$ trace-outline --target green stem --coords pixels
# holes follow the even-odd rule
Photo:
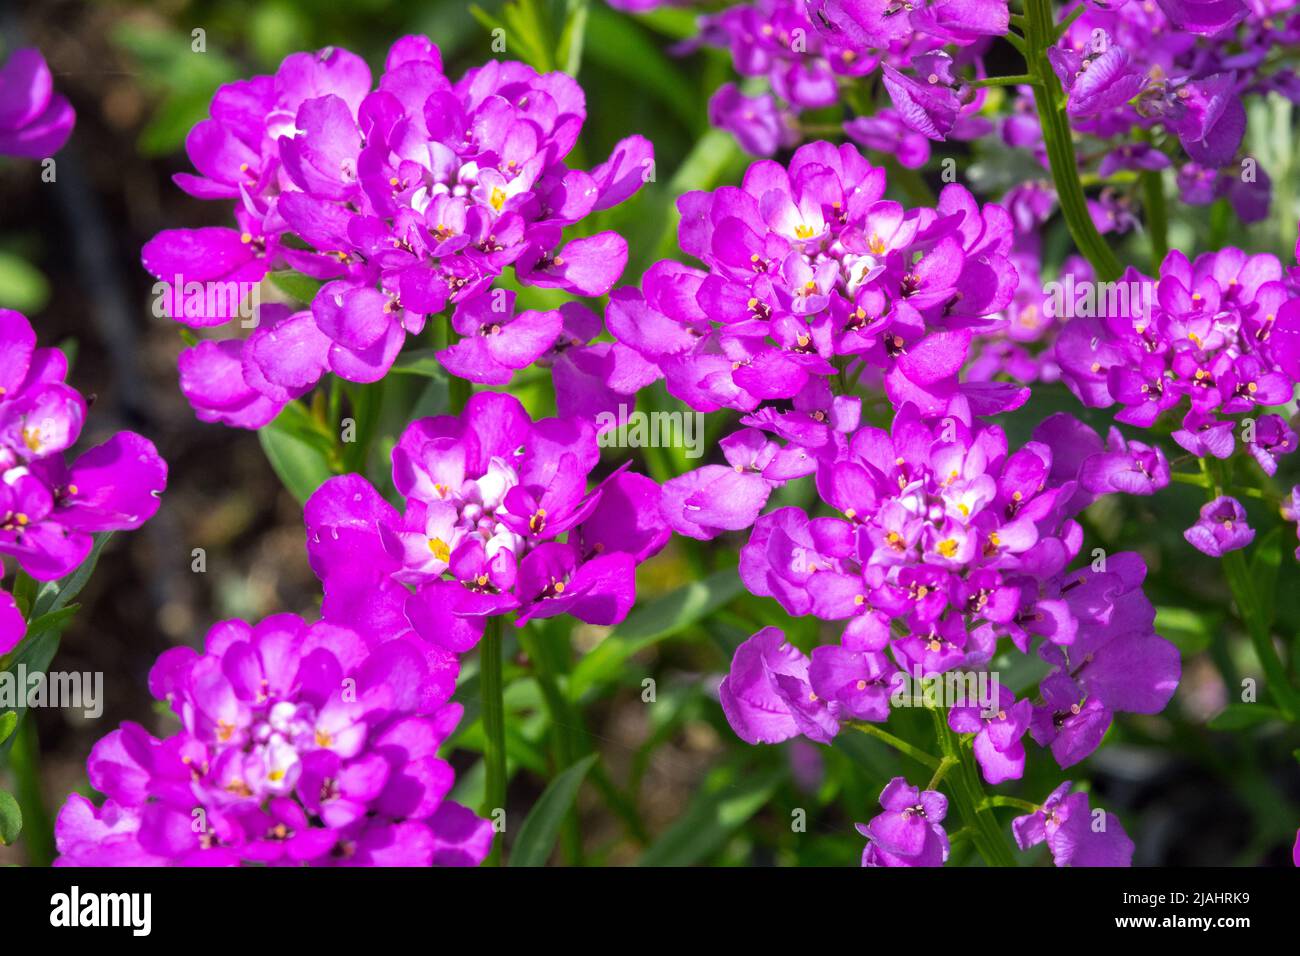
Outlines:
[[[480,683],[483,725],[485,738],[484,760],[485,772],[485,793],[484,816],[496,820],[496,811],[505,811],[507,786],[503,667],[504,620],[500,615],[489,618],[480,646]],[[484,863],[491,866],[502,866],[502,841],[495,838],[492,852]]]
[[[957,772],[951,776],[949,793],[964,821],[973,828],[972,841],[988,866],[1013,867],[1017,865],[1016,859],[983,792],[972,753],[962,746],[960,739],[949,727],[943,710],[935,707],[932,711],[937,738],[944,753],[945,761],[952,760],[957,766]]]
[[[1081,253],[1089,260],[1099,280],[1115,281],[1122,272],[1118,259],[1093,224],[1079,177],[1071,130],[1065,112],[1064,92],[1059,80],[1047,57],[1047,50],[1058,38],[1051,0],[1026,0],[1026,43],[1025,58],[1028,72],[1035,77],[1035,98],[1054,184],[1067,226]]]
[[[1260,605],[1243,549],[1238,549],[1222,554],[1222,566],[1240,618],[1248,633],[1263,670],[1270,692],[1278,708],[1289,721],[1295,721],[1300,712],[1300,700],[1272,641],[1271,624]],[[1205,490],[1209,501],[1223,494],[1228,482],[1223,463],[1201,459]]]
[[[871,723],[859,721],[849,721],[846,726],[878,739],[893,748],[935,771],[941,767],[941,760]]]
[[[1167,208],[1162,175],[1159,170],[1147,170],[1142,173],[1141,180],[1145,199],[1146,225],[1150,237],[1152,256],[1152,271],[1154,275],[1168,252],[1167,223]]]
[[[979,805],[979,809],[983,810],[995,807],[1008,807],[1023,810],[1029,813],[1036,813],[1041,807],[1029,801],[1014,797],[999,795],[994,795],[987,798]]]
[[[26,846],[29,865],[47,867],[57,854],[51,819],[45,805],[41,787],[39,743],[34,715],[27,713],[17,730],[9,757],[9,764],[16,780],[15,796],[19,804],[23,821],[22,837]]]
[[[518,631],[518,637],[532,665],[532,669],[541,690],[549,719],[553,756],[557,772],[577,762],[581,745],[574,737],[574,722],[578,719],[560,685],[551,661],[549,644],[552,634],[543,626],[527,627]],[[583,866],[583,850],[576,809],[571,809],[564,819],[561,832],[562,849],[567,863],[572,866]]]
[[[1036,77],[1028,74],[1010,76],[990,77],[974,80],[969,85],[974,88],[1001,86],[1033,85],[1036,81]]]

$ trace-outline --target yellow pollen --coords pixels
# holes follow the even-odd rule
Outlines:
[[[873,234],[868,244],[870,249],[873,254],[878,255],[884,254],[886,250],[886,246],[883,240],[877,235]]]
[[[24,513],[17,513],[15,516],[15,520],[19,526],[26,526],[29,522],[29,517]]]
[[[1022,492],[1017,491],[1013,493],[1012,497],[1014,501],[1018,502],[1022,500],[1023,496]]]
[[[856,509],[850,508],[846,509],[844,513],[847,518],[851,520],[856,516]]]
[[[428,540],[428,548],[435,559],[441,562],[445,562],[449,561],[450,555],[450,549],[448,544],[440,538],[432,538]]]
[[[948,538],[938,543],[937,547],[937,551],[943,556],[950,559],[956,556],[958,549],[958,544],[955,539]]]
[[[855,606],[862,606],[865,602],[865,595],[859,594],[854,596],[854,602]]]
[[[866,689],[867,685],[866,681],[860,679],[855,685],[857,690],[862,691]]]
[[[1258,389],[1257,383],[1253,382],[1249,382],[1247,386],[1247,390],[1251,393],[1255,393]]]
[[[79,491],[78,487],[74,484],[68,485],[66,490],[69,495],[76,495]]]
[[[285,771],[282,769],[278,769],[271,771],[268,775],[268,779],[273,782],[278,782],[285,777]]]
[[[507,199],[505,192],[498,187],[494,187],[489,200],[490,204],[496,211],[500,212]]]
[[[249,232],[245,232],[241,234],[240,239],[241,243],[248,244],[252,242],[252,236]]]
[[[565,589],[565,582],[561,581],[556,581],[553,586],[553,590],[554,590],[556,594],[562,594]]]
[[[331,746],[332,742],[332,737],[323,731],[317,729],[315,733],[315,741],[318,747],[325,748]]]
[[[390,186],[395,187],[399,186],[399,181],[397,177],[392,177],[389,181]]]
[[[958,510],[962,513],[963,517],[969,517],[970,513],[970,509],[968,505],[964,503],[958,503]]]
[[[38,428],[24,428],[22,433],[24,442],[29,450],[33,452],[39,451],[41,447],[40,432]]]
[[[815,230],[810,226],[800,223],[795,229],[795,236],[800,239],[808,239],[815,235]]]

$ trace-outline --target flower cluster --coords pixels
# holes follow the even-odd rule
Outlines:
[[[847,452],[816,472],[820,497],[844,516],[810,518],[798,508],[781,508],[758,519],[741,557],[740,573],[749,592],[775,598],[789,614],[847,622],[839,644],[815,647],[810,659],[784,642],[782,632],[768,627],[741,646],[719,693],[736,734],[750,743],[773,742],[800,735],[826,743],[845,721],[885,721],[899,681],[981,668],[990,661],[1004,637],[1022,654],[1032,651],[1052,667],[1032,707],[1005,692],[987,714],[955,707],[948,716],[954,731],[976,734],[975,754],[990,782],[1020,777],[1025,759],[1019,742],[1027,732],[1066,768],[1096,750],[1116,711],[1158,713],[1172,696],[1181,670],[1177,650],[1153,631],[1154,609],[1140,591],[1146,567],[1135,553],[1104,555],[1082,570],[1066,569],[1081,549],[1082,531],[1072,516],[1100,495],[1122,490],[1147,495],[1169,479],[1160,453],[1113,439],[1109,450],[1085,425],[1062,413],[1045,420],[1027,446],[1011,452],[1000,428],[955,420],[925,421],[911,404],[902,406],[889,433],[865,426],[850,438]]]
[[[1268,476],[1276,473],[1279,458],[1296,450],[1296,433],[1278,413],[1265,410],[1289,403],[1300,378],[1300,299],[1277,257],[1228,248],[1190,261],[1176,249],[1161,263],[1157,280],[1146,279],[1131,268],[1114,287],[1130,294],[1108,297],[1088,314],[1072,317],[1061,333],[1055,351],[1066,383],[1085,405],[1096,408],[1119,404],[1116,420],[1149,429],[1166,412],[1182,413],[1173,438],[1187,453],[1202,459],[1227,459],[1237,450],[1238,432],[1244,446]],[[1252,537],[1239,502],[1226,498],[1205,507],[1197,530],[1188,531],[1188,541],[1212,556],[1246,545]]]
[[[186,148],[199,175],[178,174],[176,184],[197,198],[233,200],[237,227],[165,230],[144,246],[143,265],[159,279],[160,305],[172,318],[196,330],[223,325],[239,314],[268,270],[283,265],[323,282],[306,312],[268,306],[242,319],[256,328],[246,339],[204,340],[187,349],[180,358],[181,387],[201,419],[259,428],[328,372],[354,382],[375,382],[390,369],[408,334],[420,334],[428,316],[455,306],[454,328],[474,344],[441,353],[457,375],[499,384],[555,346],[562,332],[555,313],[517,315],[502,299],[480,300],[509,266],[520,283],[587,296],[604,295],[623,272],[627,243],[614,232],[601,232],[564,242],[563,230],[595,211],[622,202],[644,183],[652,154],[649,142],[635,135],[617,144],[609,160],[588,173],[564,165],[585,121],[585,96],[576,82],[562,73],[540,75],[521,63],[493,61],[453,82],[444,75],[438,49],[427,38],[410,36],[393,44],[376,90],[365,62],[342,48],[288,56],[276,73],[222,86],[213,98],[210,117],[191,130]]]
[[[0,310],[0,480],[0,554],[12,556],[26,573],[41,581],[57,580],[77,568],[90,553],[95,532],[138,528],[157,511],[168,470],[150,440],[126,430],[80,455],[70,466],[63,454],[79,440],[88,404],[65,380],[69,366],[63,351],[37,347],[35,333],[25,317],[11,310]],[[23,637],[23,624],[7,595],[0,607],[0,654],[9,650]]]
[[[60,866],[336,865],[389,866],[476,865],[489,853],[492,825],[446,797],[455,781],[451,766],[437,757],[437,748],[458,723],[463,708],[448,701],[456,674],[439,673],[418,645],[402,638],[372,638],[342,627],[279,614],[254,626],[238,620],[219,623],[208,633],[203,653],[182,646],[163,653],[150,673],[150,692],[169,705],[182,725],[174,735],[158,740],[138,725],[126,723],[97,743],[87,763],[91,784],[108,798],[98,809],[82,795],[72,794],[59,814],[56,829]]]
[[[75,112],[65,97],[53,91],[52,77],[48,65],[39,51],[31,48],[22,48],[14,51],[0,70],[0,155],[37,159],[49,158],[63,147],[70,135],[75,122]]]
[[[573,418],[532,421],[516,398],[486,391],[472,396],[462,416],[425,419],[410,424],[393,452],[393,482],[407,503],[401,515],[361,476],[342,476],[326,482],[305,505],[309,559],[325,587],[325,619],[356,627],[382,627],[395,633],[413,631],[432,644],[459,653],[478,642],[486,617],[516,611],[519,625],[531,619],[567,613],[592,624],[614,624],[624,619],[635,599],[635,566],[662,548],[670,533],[660,514],[660,488],[649,478],[620,469],[589,491],[587,478],[600,459],[595,429],[589,421]]]
[[[1099,172],[1105,177],[1118,170],[1161,170],[1180,162],[1177,176],[1183,202],[1201,205],[1226,195],[1243,221],[1256,221],[1267,216],[1270,181],[1251,159],[1248,172],[1236,162],[1246,125],[1245,97],[1276,92],[1298,101],[1300,84],[1294,69],[1279,67],[1273,52],[1300,41],[1300,20],[1285,1],[1192,3],[1163,0],[1158,4],[1134,2],[1087,5],[1047,54],[1069,97],[1067,111],[1074,129],[1103,142]],[[1187,158],[1158,143],[1162,132],[1178,142]]]
[[[1041,843],[1046,843],[1057,867],[1125,867],[1131,864],[1134,846],[1115,815],[1102,810],[1091,810],[1087,793],[1070,793],[1072,781],[1064,781],[1048,797],[1036,812],[1016,818],[1012,824],[1015,840],[1023,851]]]
[[[879,799],[884,811],[866,824],[856,824],[858,831],[869,840],[863,852],[861,865],[865,867],[937,867],[947,861],[950,849],[947,835],[942,825],[948,811],[948,800],[942,793],[931,790],[921,791],[901,777],[895,777],[885,788]]]

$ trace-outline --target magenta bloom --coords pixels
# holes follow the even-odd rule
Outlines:
[[[0,70],[0,154],[33,159],[43,159],[51,156],[63,147],[70,135],[75,122],[75,112],[67,100],[60,94],[54,92],[52,79],[48,65],[37,49],[23,48],[14,51]]]
[[[65,382],[68,361],[58,349],[37,348],[35,334],[25,317],[10,310],[0,310],[0,507],[0,553],[15,557],[22,569],[40,581],[64,577],[82,563],[92,549],[94,532],[138,528],[157,511],[167,478],[167,467],[149,440],[132,432],[119,432],[66,465],[64,455],[80,438],[87,404],[80,394]],[[0,635],[0,653],[10,648],[4,636]]]
[[[1022,850],[1046,841],[1057,867],[1130,867],[1134,846],[1116,815],[1102,811],[1092,812],[1086,792],[1069,794],[1072,783],[1066,780],[1053,791],[1038,812],[1014,819],[1012,826],[1016,841]]]
[[[9,592],[0,589],[0,653],[5,653],[20,643],[26,632],[26,622],[13,597]]]
[[[325,618],[353,627],[382,626],[388,633],[417,632],[431,643],[461,653],[477,643],[486,616],[518,611],[517,622],[567,613],[594,624],[615,624],[625,617],[635,600],[635,566],[664,546],[670,533],[659,512],[660,488],[650,479],[620,469],[589,490],[587,480],[600,459],[593,423],[579,418],[532,421],[515,397],[484,391],[471,397],[462,416],[422,419],[409,426],[393,452],[393,480],[406,505],[401,515],[360,475],[341,476],[324,483],[305,505],[309,558],[325,589]]]
[[[1285,520],[1297,524],[1297,537],[1300,538],[1300,485],[1296,485],[1291,490],[1289,494],[1282,503],[1281,512]],[[1296,558],[1300,562],[1300,547],[1296,548]]]
[[[159,301],[173,319],[195,328],[222,326],[237,316],[255,331],[246,338],[203,342],[181,353],[181,387],[202,420],[259,428],[328,372],[354,382],[377,382],[391,367],[409,335],[419,335],[430,317],[450,308],[461,342],[441,355],[455,375],[499,385],[554,347],[562,330],[554,313],[503,313],[491,284],[510,267],[521,283],[583,296],[603,296],[618,278],[628,257],[625,240],[611,231],[565,240],[565,229],[600,209],[623,202],[645,182],[653,154],[649,142],[634,135],[617,144],[609,159],[588,173],[564,165],[587,115],[582,89],[562,72],[542,76],[521,63],[493,61],[453,82],[444,75],[439,50],[425,37],[409,36],[394,43],[375,89],[365,62],[341,48],[289,56],[276,73],[222,86],[213,99],[210,118],[192,129],[186,148],[199,175],[178,174],[176,184],[197,198],[235,200],[235,228],[172,229],[158,234],[143,249],[144,267],[158,278]],[[240,314],[268,270],[290,268],[324,282],[308,310],[295,313],[269,304],[253,315]]]
[[[942,824],[948,809],[948,799],[938,791],[921,791],[901,777],[895,777],[885,788],[879,799],[884,811],[866,824],[856,824],[857,831],[869,839],[862,856],[862,866],[899,867],[938,867],[946,863],[949,853],[948,839]]]
[[[1110,451],[1090,428],[1063,414],[1048,420],[1025,447],[1012,452],[1001,429],[956,418],[925,420],[913,405],[901,407],[889,432],[860,427],[815,471],[820,500],[844,516],[812,518],[797,508],[781,508],[758,518],[741,553],[740,576],[751,593],[775,597],[787,613],[845,622],[839,644],[814,648],[810,659],[785,644],[780,631],[765,628],[740,647],[720,691],[727,718],[742,740],[769,743],[800,735],[823,742],[847,720],[887,721],[892,692],[902,678],[957,672],[973,677],[989,663],[1003,640],[1020,653],[1034,653],[1053,668],[1040,686],[1041,706],[1006,696],[980,707],[956,706],[948,716],[954,730],[975,735],[975,753],[991,783],[1021,776],[1025,757],[1021,741],[1027,731],[1065,767],[1095,751],[1115,712],[1158,713],[1171,698],[1181,673],[1178,651],[1154,631],[1155,610],[1140,590],[1146,567],[1135,553],[1110,554],[1103,569],[1066,570],[1082,546],[1082,530],[1072,516],[1101,495],[1129,487],[1144,495],[1168,472],[1160,457],[1113,436]],[[741,498],[745,483],[764,481],[763,472],[740,469],[713,502],[702,485],[698,507],[720,510]]]
[[[1201,552],[1212,557],[1221,557],[1224,553],[1246,547],[1255,538],[1255,531],[1249,526],[1244,508],[1234,497],[1221,496],[1201,507],[1198,521],[1184,532],[1185,539]]]
[[[871,166],[854,147],[817,142],[798,149],[787,168],[767,160],[750,166],[741,187],[685,194],[677,203],[684,216],[678,232],[681,249],[706,265],[702,270],[666,260],[647,271],[640,289],[620,289],[612,295],[605,320],[613,336],[661,370],[670,393],[702,412],[725,407],[755,414],[765,404],[807,398],[828,403],[837,359],[855,376],[869,370],[883,376],[886,393],[896,405],[910,400],[932,415],[961,398],[979,405],[981,414],[1014,407],[1028,396],[1023,389],[982,385],[968,393],[956,380],[968,354],[973,329],[989,333],[1006,325],[1000,314],[1018,286],[1016,271],[1006,256],[1012,241],[1012,222],[1000,206],[981,206],[958,184],[945,187],[936,209],[907,209],[885,198],[885,171]]]
[[[87,762],[91,784],[108,798],[100,809],[74,793],[60,812],[56,829],[61,865],[337,865],[392,866],[477,865],[491,849],[492,825],[446,797],[454,782],[453,770],[436,752],[461,717],[461,706],[447,702],[455,679],[456,662],[406,639],[372,640],[338,626],[278,614],[254,626],[237,620],[218,623],[209,633],[202,654],[184,646],[164,652],[150,673],[150,691],[179,717],[182,729],[161,741],[130,722],[99,741]]]

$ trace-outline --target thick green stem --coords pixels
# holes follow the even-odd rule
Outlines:
[[[1294,721],[1300,713],[1300,699],[1278,654],[1271,637],[1271,622],[1267,620],[1255,591],[1255,587],[1243,550],[1239,549],[1222,554],[1222,563],[1225,576],[1242,622],[1246,628],[1260,662],[1273,701],[1288,720]],[[1224,464],[1201,459],[1203,481],[1208,501],[1224,494],[1227,483]]]
[[[963,747],[959,738],[948,726],[944,710],[935,707],[932,711],[938,741],[943,751],[945,762],[952,761],[956,767],[956,772],[950,775],[948,791],[964,822],[973,829],[972,841],[988,866],[1014,867],[1018,864],[1005,836],[1002,831],[980,784],[973,754]]]
[[[1025,57],[1028,73],[1035,77],[1035,99],[1052,175],[1064,219],[1079,250],[1090,262],[1099,281],[1115,281],[1123,270],[1114,253],[1093,224],[1079,177],[1071,131],[1065,111],[1064,90],[1047,57],[1047,51],[1057,40],[1057,32],[1051,0],[1025,0]]]
[[[22,837],[26,846],[29,865],[47,867],[57,854],[51,819],[45,805],[41,784],[39,745],[34,714],[27,713],[17,730],[9,757],[9,764],[17,783],[15,795],[22,814],[23,824]]]
[[[1167,208],[1162,175],[1158,170],[1143,171],[1141,178],[1145,201],[1146,226],[1150,239],[1152,255],[1152,273],[1155,274],[1168,251],[1167,224]]]
[[[489,617],[480,648],[480,682],[483,726],[485,739],[484,757],[485,785],[484,815],[494,821],[505,811],[507,782],[503,672],[503,643],[504,619],[500,616]],[[496,839],[485,865],[499,866],[503,863],[502,840]]]

